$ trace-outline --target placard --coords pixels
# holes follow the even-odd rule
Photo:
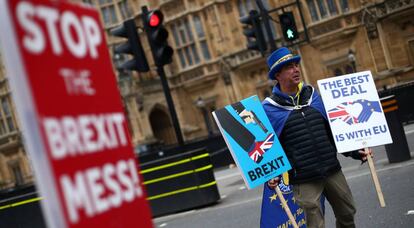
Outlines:
[[[36,185],[40,191],[45,217],[49,227],[152,227],[151,215],[142,184],[127,128],[127,123],[110,58],[103,28],[100,24],[99,14],[94,8],[73,4],[67,1],[39,0],[28,1],[12,0],[0,0],[0,39],[2,46],[2,55],[6,64],[6,70],[21,126],[26,150],[32,161],[36,178]]]
[[[372,75],[370,71],[365,71],[341,76],[318,80],[318,85],[324,104],[326,112],[331,128],[337,149],[339,153],[365,148],[392,143],[392,140],[375,85]]]
[[[246,184],[249,189],[256,187],[281,174],[291,169],[290,164],[272,127],[270,122],[265,113],[259,98],[256,95],[230,105],[228,105],[221,109],[214,111],[213,115],[232,155],[235,162],[240,170]]]

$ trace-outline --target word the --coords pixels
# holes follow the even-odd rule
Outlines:
[[[387,132],[387,126],[384,124],[385,125],[375,126],[371,128],[355,131],[349,132],[342,134],[343,133],[334,136],[337,142],[348,140],[361,138],[369,136],[374,135],[385,133]]]
[[[83,70],[77,71],[70,69],[66,68],[62,68],[59,72],[62,77],[63,77],[67,93],[71,95],[76,95],[81,94],[88,95],[90,96],[95,94],[95,89],[92,87],[90,77],[89,79],[90,74],[90,70]]]
[[[368,91],[364,89],[361,84],[369,81],[369,75],[361,75],[352,77],[348,78],[340,79],[333,81],[320,83],[322,84],[324,90],[328,90],[327,89],[331,90],[332,96],[334,98],[344,97],[351,96],[357,94],[362,94],[367,92]]]
[[[280,168],[279,161],[281,165],[281,166],[285,166],[285,165],[283,161],[283,157],[281,156],[277,158],[268,162],[265,164],[261,165],[261,166],[247,172],[251,181],[254,181],[259,178],[267,175],[270,174]]]

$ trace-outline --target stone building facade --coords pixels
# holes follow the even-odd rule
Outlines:
[[[121,41],[109,35],[110,30],[130,18],[135,18],[151,70],[147,73],[117,72],[120,91],[123,98],[125,111],[128,116],[131,135],[137,152],[144,151],[152,145],[170,145],[176,142],[174,131],[160,81],[156,73],[146,36],[142,32],[141,7],[145,5],[152,9],[160,9],[164,14],[164,23],[169,32],[169,42],[174,50],[173,63],[165,67],[173,100],[185,142],[219,133],[210,112],[256,93],[262,99],[270,94],[272,85],[276,82],[268,80],[265,59],[257,52],[246,50],[246,41],[239,18],[248,14],[249,10],[258,8],[253,0],[83,0],[84,3],[92,5],[100,11],[107,36],[108,46],[110,52]],[[371,70],[379,90],[414,80],[414,0],[261,0],[267,9],[272,10],[270,23],[276,46],[288,45],[291,49],[302,56],[301,70],[305,81],[315,85],[318,79],[364,70]],[[3,68],[0,77],[0,97],[2,102],[0,118],[0,189],[32,181],[29,161],[23,150],[20,133]],[[291,43],[285,42],[282,37],[278,17],[283,11],[293,11],[300,36],[299,42]],[[112,55],[115,69],[124,60],[124,56]]]

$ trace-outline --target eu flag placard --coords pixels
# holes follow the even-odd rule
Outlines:
[[[293,227],[289,219],[275,190],[271,189],[265,184],[263,189],[263,193],[261,213],[260,224],[260,228],[284,228]],[[296,221],[297,225],[301,228],[306,227],[305,220],[304,212],[296,203],[295,199],[293,195],[292,187],[289,183],[288,173],[285,173],[282,178],[279,184],[279,187]]]
[[[263,190],[263,194],[261,212],[260,224],[260,228],[286,228],[293,227],[289,219],[275,190],[271,189],[265,183]],[[292,214],[296,221],[297,225],[301,228],[306,228],[306,223],[304,211],[298,205],[294,196],[293,191],[293,186],[289,184],[289,177],[288,173],[284,173],[278,186],[282,193]],[[326,196],[322,195],[320,200],[321,204],[322,211],[323,215],[325,211],[324,201],[325,203],[325,197]]]

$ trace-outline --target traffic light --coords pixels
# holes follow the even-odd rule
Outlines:
[[[295,22],[294,16],[292,12],[285,12],[279,16],[281,28],[282,28],[283,35],[286,41],[293,41],[297,39],[298,39],[298,33]]]
[[[135,23],[133,19],[129,19],[131,20],[124,21],[123,24],[111,30],[110,33],[114,36],[127,38],[128,41],[115,47],[114,51],[116,55],[117,54],[132,54],[133,58],[123,63],[120,67],[125,70],[134,70],[140,72],[149,72],[149,67],[137,32]]]
[[[167,40],[169,35],[168,31],[164,28],[163,24],[163,15],[161,11],[157,10],[149,11],[143,8],[142,18],[143,20],[144,28],[147,34],[148,40],[150,45],[154,60],[156,66],[162,66],[168,64],[172,62],[173,49],[169,45]]]
[[[247,40],[247,48],[251,50],[256,50],[262,53],[262,54],[267,50],[267,46],[266,42],[261,25],[261,21],[257,10],[251,10],[248,15],[245,16],[240,18],[239,20],[243,25],[243,34],[246,36]]]

